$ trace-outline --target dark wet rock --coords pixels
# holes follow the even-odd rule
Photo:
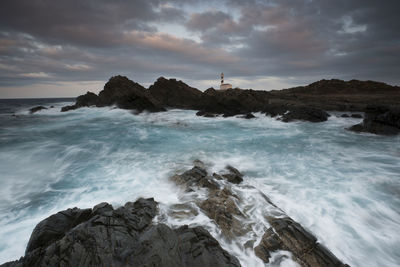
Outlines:
[[[132,109],[136,110],[140,112],[146,110],[152,112],[163,111],[165,110],[160,103],[149,94],[143,86],[130,80],[124,76],[114,76],[106,83],[103,90],[99,94],[99,106],[105,106],[116,105],[120,108],[127,109]]]
[[[195,114],[198,116],[201,116],[211,118],[219,116],[216,114],[203,111],[199,111]]]
[[[272,226],[264,234],[261,241],[255,249],[256,255],[261,258],[264,262],[268,262],[270,257],[270,252],[278,250],[287,250],[293,253],[296,260],[303,266],[315,267],[330,266],[349,266],[344,264],[338,259],[327,249],[325,247],[318,243],[316,237],[306,230],[298,223],[288,217],[283,218],[269,218],[269,222]]]
[[[343,114],[339,117],[345,118],[349,118],[351,116],[348,114]]]
[[[252,113],[248,113],[246,114],[238,117],[240,118],[247,119],[251,119],[256,118]]]
[[[80,107],[76,106],[77,105],[67,105],[69,106],[65,106],[61,108],[61,112],[66,112],[72,110],[74,110]]]
[[[175,79],[166,79],[160,76],[154,84],[150,86],[148,90],[152,97],[153,97],[160,103],[164,106],[167,107],[182,108],[186,109],[191,108],[197,104],[201,97],[202,93],[201,91],[195,88],[189,86],[183,82]]]
[[[50,108],[54,108],[56,106],[52,105],[51,104]]]
[[[222,249],[217,241],[202,227],[189,228],[188,226],[183,226],[177,229],[173,229],[163,224],[154,225],[152,221],[157,211],[157,203],[152,199],[138,199],[135,203],[129,202],[117,209],[106,203],[101,203],[92,209],[81,210],[76,208],[57,213],[39,223],[33,232],[32,237],[24,257],[17,261],[7,263],[1,266],[200,266],[240,266],[238,260]]]
[[[222,174],[222,177],[226,179],[228,181],[232,183],[237,184],[241,183],[243,180],[243,174],[235,168],[229,165],[227,167],[226,165],[226,170],[230,171],[228,172],[230,173]]]
[[[99,99],[99,97],[95,94],[89,91],[85,94],[77,97],[76,102],[74,105],[65,106],[61,108],[61,112],[65,112],[70,110],[74,110],[83,107],[98,106],[100,102]]]
[[[92,210],[90,209],[83,209],[74,208],[72,209],[68,209],[64,211],[59,212],[40,222],[34,229],[31,236],[26,249],[26,254],[38,248],[43,247],[47,247],[52,243],[62,238],[68,231],[76,226],[81,223],[88,220],[91,216]]]
[[[358,113],[354,114],[351,114],[351,117],[354,118],[362,118],[364,117],[360,114],[356,114]]]
[[[46,107],[42,106],[38,106],[34,107],[29,110],[31,115],[32,114],[33,114],[41,110],[47,109]]]
[[[359,124],[354,125],[348,129],[351,131],[358,132],[366,132],[381,135],[396,135],[400,133],[400,108],[398,107],[392,108],[382,107],[369,107],[366,112],[364,120]]]
[[[79,107],[84,107],[97,106],[99,103],[99,97],[95,94],[91,92],[87,92],[87,93],[78,97],[77,97],[75,105]]]
[[[152,112],[165,111],[162,105],[154,98],[150,94],[143,86],[130,80],[124,76],[115,76],[110,78],[108,82],[105,84],[104,89],[100,92],[98,96],[94,93],[88,92],[84,95],[78,97],[75,104],[73,105],[63,107],[61,111],[63,112],[76,109],[81,107],[92,106],[96,106],[101,107],[115,105],[120,108],[135,110],[138,112],[147,111]]]
[[[207,188],[213,190],[219,189],[219,185],[208,175],[203,162],[196,160],[195,165],[192,169],[187,171],[180,175],[173,175],[170,179],[177,184],[184,187],[187,192],[193,189],[193,187],[200,187]]]
[[[187,171],[180,175],[173,176],[172,180],[181,185],[191,186],[191,190],[195,192],[196,188],[208,188],[208,194],[206,199],[196,201],[192,205],[197,205],[205,214],[217,224],[225,238],[233,241],[235,237],[242,236],[254,236],[252,224],[249,220],[248,214],[245,209],[246,205],[245,200],[233,193],[232,188],[234,185],[225,177],[226,173],[214,173],[210,178],[203,162],[196,160],[195,165],[191,170]],[[259,244],[254,245],[257,238],[247,240],[243,245],[243,248],[254,249],[255,254],[266,263],[268,263],[272,252],[279,250],[291,251],[295,260],[302,266],[317,267],[330,266],[346,266],[339,260],[327,249],[317,242],[316,237],[308,231],[304,229],[301,225],[290,218],[281,210],[266,196],[260,192],[259,193],[266,203],[258,203],[261,205],[270,205],[274,211],[264,215],[269,224],[268,228],[265,232]],[[217,188],[210,188],[200,183],[202,179],[214,180],[215,183],[221,183],[224,185]],[[227,166],[225,171],[229,171],[229,174],[235,175],[242,180],[244,175],[240,171],[231,166]],[[249,185],[240,185],[243,187],[256,189]],[[242,211],[240,207],[245,208]]]
[[[210,196],[204,201],[200,204],[200,208],[204,211],[209,218],[213,219],[216,223],[221,229],[224,235],[231,238],[236,236],[240,236],[244,234],[248,231],[242,221],[244,217],[242,213],[238,207],[235,202],[238,198],[226,186],[222,190],[218,190],[211,192]]]
[[[300,120],[312,122],[322,122],[327,120],[329,116],[330,115],[326,112],[320,109],[313,108],[307,107],[290,107],[288,111],[284,114],[282,116],[282,121],[285,122],[290,122],[296,120]]]

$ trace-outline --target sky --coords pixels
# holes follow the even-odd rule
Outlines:
[[[224,72],[226,81],[235,87],[265,90],[280,89],[307,84],[322,79],[352,79],[381,81],[394,85],[400,85],[400,0],[264,0],[185,1],[137,0],[133,1],[117,0],[112,1],[104,0],[0,0],[0,98],[77,96],[88,91],[99,92],[110,77],[120,74],[148,87],[160,76],[179,79],[201,90],[219,86],[219,73]]]

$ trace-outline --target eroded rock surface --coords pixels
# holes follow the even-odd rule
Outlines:
[[[216,223],[226,238],[231,239],[241,236],[252,236],[254,229],[248,214],[243,208],[247,207],[246,200],[237,195],[233,192],[231,187],[242,184],[243,178],[243,174],[238,170],[231,166],[227,166],[221,173],[215,173],[209,175],[204,164],[200,161],[196,160],[193,168],[179,175],[172,176],[171,180],[184,188],[187,194],[200,189],[207,189],[208,193],[207,198],[196,201],[196,205],[211,219]],[[241,247],[254,249],[255,254],[266,263],[270,261],[271,252],[282,250],[290,251],[294,259],[302,266],[312,267],[333,266],[347,266],[334,256],[329,250],[318,243],[316,237],[288,216],[271,202],[269,198],[262,193],[248,185],[243,185],[244,187],[252,189],[262,196],[261,199],[265,203],[257,203],[262,206],[270,206],[273,211],[263,216],[268,223],[264,226],[266,230],[259,244],[254,243],[255,239],[246,241]]]
[[[1,266],[196,266],[200,267],[207,266],[240,266],[238,260],[220,247],[219,243],[202,227],[191,228],[184,226],[174,229],[162,224],[153,224],[152,221],[157,212],[157,203],[152,199],[138,199],[135,203],[129,202],[117,209],[106,203],[102,203],[91,209],[80,210],[76,208],[63,211],[49,217],[38,224],[33,232],[24,257],[17,261],[7,263]]]

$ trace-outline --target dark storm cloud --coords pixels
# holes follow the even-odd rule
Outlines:
[[[283,81],[287,79],[309,82],[322,78],[365,79],[374,79],[396,84],[400,83],[397,71],[400,67],[400,24],[398,20],[400,2],[389,0],[384,2],[369,0],[319,0],[274,0],[178,1],[145,0],[127,1],[101,1],[3,0],[0,5],[0,87],[41,82],[105,80],[111,75],[119,73],[127,75],[141,82],[148,82],[161,75],[178,77],[194,81],[213,79],[216,73],[224,71],[231,77],[274,77]]]

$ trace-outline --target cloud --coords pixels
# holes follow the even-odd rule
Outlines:
[[[35,73],[23,73],[19,75],[23,77],[34,78],[46,78],[51,76],[47,73],[41,72],[37,72]]]
[[[117,1],[97,0],[80,1],[40,0],[3,0],[0,12],[0,98],[3,91],[46,83],[79,83],[83,81],[106,81],[111,75],[124,74],[139,82],[151,83],[159,76],[178,77],[207,88],[206,81],[218,80],[218,73],[223,72],[236,83],[255,88],[267,88],[292,84],[296,82],[304,84],[321,78],[362,79],[378,80],[394,84],[400,84],[398,73],[400,66],[400,44],[398,14],[400,3],[396,0],[387,0],[384,5],[378,1],[364,0],[311,1],[307,0],[272,0],[264,1],[252,0],[192,1],[172,0],[168,1],[154,0]]]

